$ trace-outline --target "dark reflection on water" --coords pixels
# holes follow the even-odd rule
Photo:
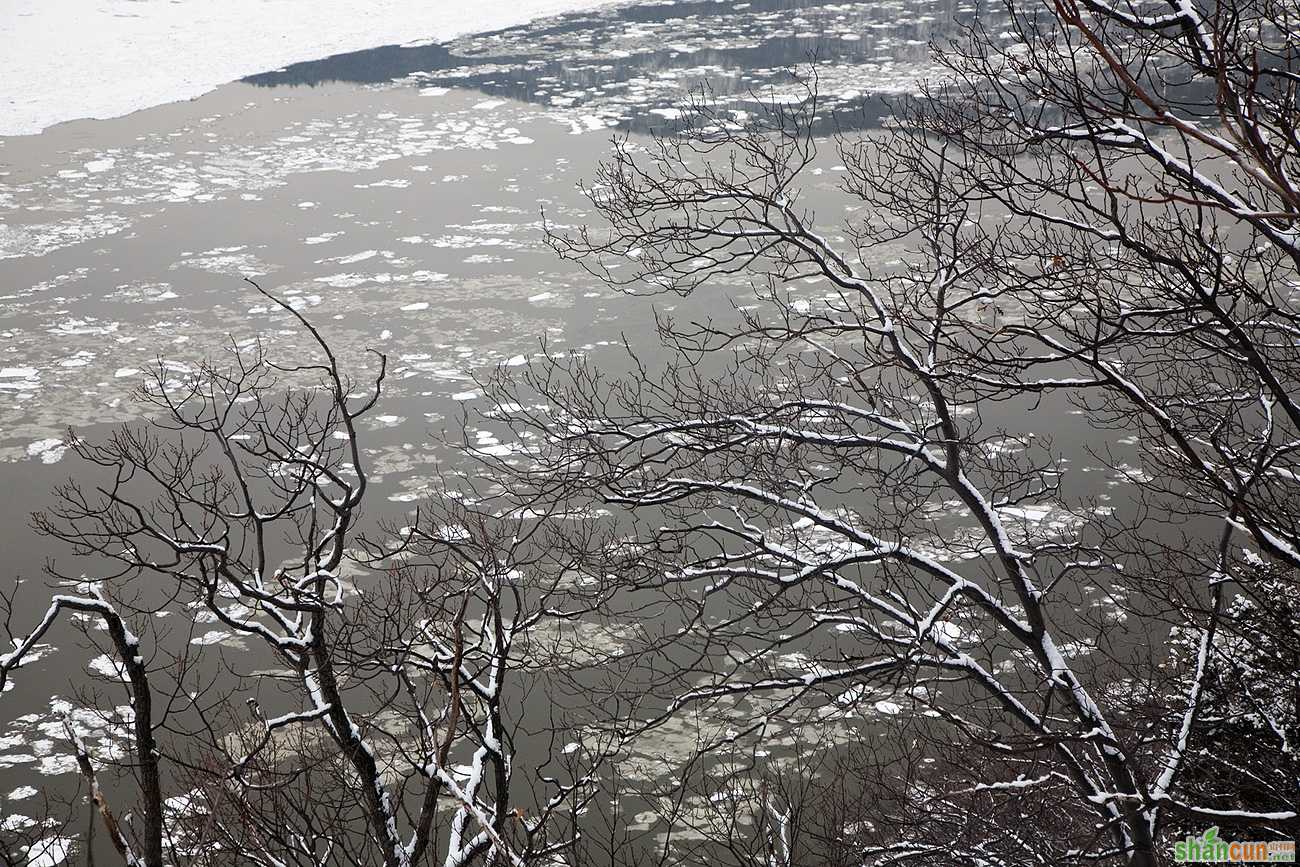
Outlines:
[[[417,73],[492,63],[501,64],[524,63],[534,58],[509,56],[473,57],[459,55],[441,44],[414,46],[391,45],[334,55],[322,59],[297,63],[278,70],[247,76],[243,81],[257,86],[314,85],[331,82],[377,83]],[[532,38],[563,37],[567,39],[584,30],[592,30],[593,42],[599,44],[601,28],[615,22],[658,23],[705,16],[736,15],[735,3],[705,0],[666,5],[630,6],[604,14],[573,14],[562,16],[554,24],[523,25],[485,34],[488,39],[524,34]],[[821,7],[834,4],[832,0],[761,0],[743,5],[746,17],[763,12]],[[763,65],[772,65],[773,58],[793,56],[765,44],[759,51],[772,51],[763,61]],[[806,59],[808,47],[824,40],[804,39],[794,62]],[[728,66],[744,65],[745,58],[737,55]]]
[[[247,83],[262,87],[313,86],[330,82],[379,83],[404,80],[415,86],[444,86],[475,89],[490,96],[565,108],[617,105],[618,129],[640,133],[667,126],[662,110],[700,86],[744,109],[750,95],[787,81],[790,68],[815,60],[823,70],[839,70],[840,94],[830,88],[823,130],[870,128],[890,111],[885,95],[908,89],[926,61],[930,44],[952,38],[960,23],[988,14],[986,0],[891,0],[869,3],[832,3],[819,0],[769,0],[738,4],[706,1],[637,5],[592,13],[574,14],[439,45],[391,46],[337,55],[246,78]]]
[[[246,83],[266,87],[289,86],[315,86],[328,83],[347,82],[368,84],[385,82],[404,77],[416,71],[444,70],[476,64],[474,59],[456,55],[444,45],[435,44],[420,46],[387,45],[377,48],[338,54],[323,59],[297,63],[278,70],[253,75],[242,79]],[[510,58],[502,58],[495,62],[511,62]]]

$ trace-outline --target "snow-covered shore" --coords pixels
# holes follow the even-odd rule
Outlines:
[[[0,9],[0,135],[32,135],[53,124],[73,119],[117,117],[142,108],[194,97],[244,76],[338,53],[397,43],[437,41],[521,24],[538,17],[610,4],[616,0],[374,0],[360,5],[353,0],[7,0]]]

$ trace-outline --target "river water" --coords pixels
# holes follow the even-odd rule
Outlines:
[[[237,342],[262,336],[276,355],[291,359],[304,338],[241,281],[250,276],[305,311],[350,365],[364,372],[368,346],[390,357],[387,396],[368,424],[367,455],[377,489],[370,517],[397,516],[421,502],[434,470],[461,459],[442,442],[443,430],[458,436],[466,413],[469,437],[483,448],[510,451],[490,420],[473,415],[480,397],[474,379],[498,365],[526,365],[544,338],[551,349],[593,352],[651,321],[650,302],[621,296],[555,258],[542,243],[542,213],[561,227],[591,220],[579,187],[609,149],[611,136],[671,132],[683,98],[704,84],[743,121],[755,94],[782,100],[794,93],[785,68],[817,57],[827,126],[871,128],[887,110],[881,99],[908,91],[931,72],[925,44],[975,7],[952,0],[832,3],[760,1],[739,3],[685,2],[624,5],[435,45],[380,48],[304,63],[229,84],[194,100],[151,108],[118,119],[67,122],[34,136],[0,138],[0,455],[2,580],[38,582],[45,559],[62,555],[29,529],[26,515],[47,501],[50,487],[76,468],[60,442],[67,426],[90,438],[143,412],[132,393],[157,358],[181,371]],[[56,710],[70,699],[93,654],[73,632],[55,641],[63,646],[20,671],[0,705],[0,813],[19,824],[46,790],[68,785],[75,767],[59,736]],[[835,158],[829,153],[809,179],[811,200],[838,209]],[[44,608],[46,594],[21,594],[14,629]],[[727,298],[694,301],[726,310]]]

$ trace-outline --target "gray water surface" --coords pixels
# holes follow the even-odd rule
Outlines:
[[[818,58],[826,129],[869,129],[888,109],[883,98],[906,92],[931,72],[925,45],[977,5],[943,0],[836,3],[766,1],[654,3],[570,16],[436,46],[379,48],[268,72],[195,99],[111,120],[69,122],[32,137],[0,138],[0,484],[8,495],[0,506],[1,580],[38,579],[45,558],[61,555],[29,529],[25,515],[47,502],[49,487],[75,469],[60,440],[69,425],[90,438],[143,412],[131,393],[159,357],[180,372],[235,343],[262,336],[277,356],[293,358],[306,339],[241,280],[250,276],[297,306],[320,326],[347,363],[365,372],[367,346],[388,353],[390,369],[386,398],[367,424],[367,454],[375,487],[371,516],[400,515],[427,494],[432,470],[459,459],[439,438],[470,412],[468,436],[486,450],[510,451],[490,420],[472,416],[480,396],[473,379],[497,365],[526,365],[544,338],[552,351],[597,352],[650,322],[650,302],[620,296],[555,257],[542,243],[542,214],[562,227],[592,220],[578,186],[609,150],[611,135],[671,132],[690,90],[704,85],[743,122],[758,98],[795,98],[787,66]],[[0,708],[0,816],[21,816],[34,791],[68,784],[75,767],[58,735],[56,713],[94,654],[69,631],[54,642],[68,645],[20,671]],[[845,205],[835,192],[836,165],[830,149],[809,180],[809,193],[832,226]],[[19,617],[37,617],[48,596],[36,591],[20,598]],[[723,292],[690,303],[722,311],[730,307]]]

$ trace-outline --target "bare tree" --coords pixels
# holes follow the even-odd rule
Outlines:
[[[358,420],[379,400],[384,362],[367,388],[348,381],[323,337],[286,304],[318,355],[286,368],[257,349],[183,377],[161,366],[149,396],[162,418],[74,448],[91,468],[37,524],[94,565],[57,569],[48,612],[0,661],[0,687],[64,618],[101,645],[129,708],[86,694],[126,747],[123,757],[74,747],[102,825],[129,864],[581,864],[1160,864],[1171,840],[1214,824],[1227,836],[1273,840],[1295,835],[1300,772],[1295,610],[1300,603],[1300,106],[1300,27],[1293,4],[1257,0],[1112,5],[1104,0],[1056,0],[980,19],[938,56],[951,73],[875,133],[836,138],[848,219],[819,220],[803,187],[824,159],[815,77],[746,126],[702,98],[672,136],[618,143],[588,191],[607,227],[550,236],[555,249],[613,287],[673,297],[651,341],[629,338],[623,359],[566,354],[490,381],[497,419],[520,440],[510,459],[481,454],[483,477],[457,479],[435,508],[368,538],[357,532],[366,479]],[[191,643],[202,619],[257,648],[259,671]],[[196,614],[175,632],[152,612],[177,603]],[[732,312],[690,303],[709,293],[729,295]]]
[[[805,203],[804,176],[818,161],[816,81],[796,108],[777,103],[751,127],[701,99],[678,132],[643,145],[623,139],[588,189],[608,228],[552,235],[553,247],[610,285],[641,293],[757,292],[763,304],[738,306],[732,318],[658,316],[658,344],[629,343],[628,376],[610,377],[600,362],[569,356],[495,385],[500,401],[545,409],[513,413],[517,431],[537,443],[536,462],[516,483],[580,476],[634,521],[643,561],[627,582],[675,601],[691,663],[647,731],[685,711],[726,720],[701,741],[700,755],[714,755],[783,726],[851,746],[898,713],[920,713],[920,760],[905,743],[877,761],[862,788],[877,795],[850,837],[864,863],[1055,864],[1100,861],[1156,865],[1174,837],[1212,824],[1262,840],[1294,836],[1298,792],[1296,670],[1288,664],[1300,574],[1300,336],[1296,294],[1300,279],[1300,21],[1292,4],[1264,2],[1124,4],[1062,0],[1043,7],[1009,4],[994,25],[971,24],[962,42],[938,54],[951,73],[877,135],[840,137],[835,150],[855,216],[825,227]],[[1042,427],[1076,411],[1084,444],[1053,444]],[[1115,502],[1101,501],[1082,473],[1095,468],[1115,482]],[[1131,438],[1137,457],[1116,457],[1107,436]]]
[[[100,825],[125,864],[385,865],[546,863],[573,844],[573,818],[594,795],[593,777],[609,745],[591,737],[576,754],[553,742],[579,723],[553,712],[523,731],[526,698],[549,675],[573,679],[571,622],[596,613],[605,600],[584,590],[583,569],[600,566],[604,543],[594,523],[572,515],[564,522],[504,496],[478,493],[468,477],[403,526],[362,537],[358,518],[368,485],[360,420],[379,402],[386,364],[379,354],[368,385],[350,381],[325,338],[288,303],[268,295],[311,339],[316,355],[278,364],[259,344],[232,347],[231,364],[207,363],[185,375],[161,363],[145,394],[157,418],[115,431],[99,444],[68,435],[86,468],[59,490],[59,505],[36,516],[36,527],[79,556],[50,566],[55,591],[39,624],[11,635],[15,648],[0,660],[0,685],[16,675],[41,642],[71,618],[100,649],[109,689],[82,693],[78,706],[101,715],[122,748],[100,756],[78,736],[78,719],[66,720],[68,735]],[[224,638],[246,646],[227,655],[215,641]],[[527,757],[516,760],[517,739],[527,736]],[[115,690],[125,690],[129,704],[115,707]],[[184,616],[158,619],[169,605]]]

